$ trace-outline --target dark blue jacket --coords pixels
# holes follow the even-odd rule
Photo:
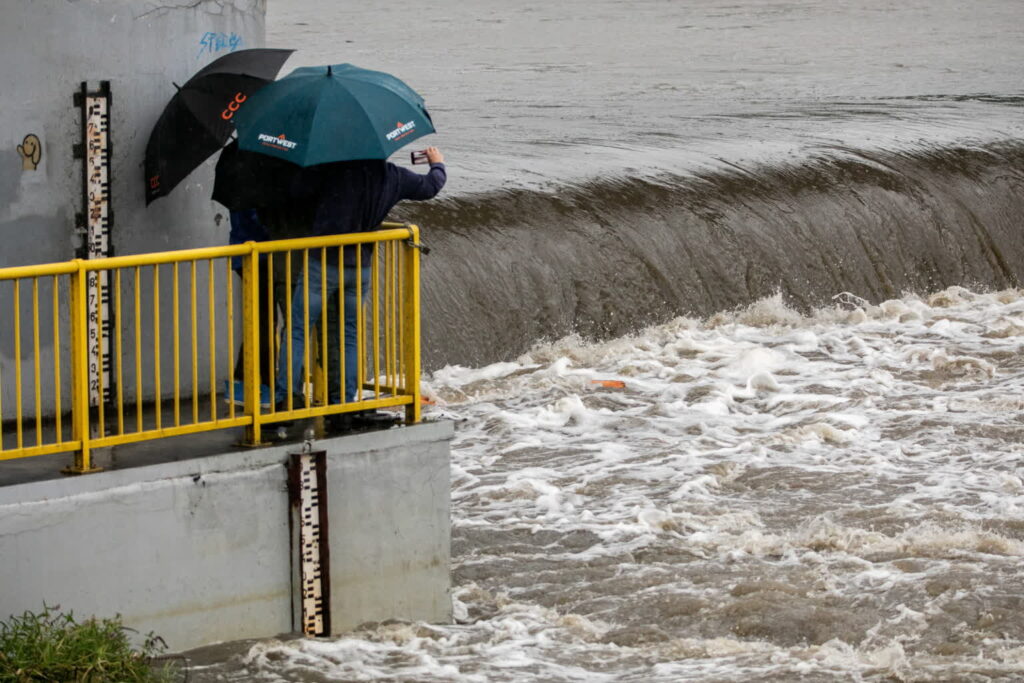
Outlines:
[[[241,244],[250,241],[266,241],[270,239],[269,233],[265,227],[260,221],[255,209],[230,211],[229,245]],[[242,268],[242,256],[232,257],[232,268],[237,271]],[[265,259],[265,255],[260,258]]]
[[[431,164],[428,174],[420,174],[384,161],[360,161],[324,165],[318,179],[318,189],[311,235],[328,235],[370,231],[384,221],[391,209],[401,200],[427,200],[437,195],[446,183],[446,170],[443,163]],[[355,265],[355,251],[346,248],[345,265]],[[364,246],[362,264],[367,266],[372,247]]]

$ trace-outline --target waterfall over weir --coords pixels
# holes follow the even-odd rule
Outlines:
[[[1017,286],[1024,280],[1024,224],[1024,143],[1005,141],[976,146],[920,147],[911,151],[866,151],[839,147],[801,162],[758,167],[722,163],[722,169],[686,177],[610,178],[550,191],[517,190],[465,196],[439,203],[409,206],[402,218],[422,223],[431,253],[424,260],[423,308],[425,364],[430,369],[453,363],[475,365],[514,358],[540,339],[555,339],[574,332],[591,339],[619,336],[678,315],[702,316],[744,305],[779,292],[798,310],[825,304],[837,293],[848,292],[873,302],[957,284],[986,290]]]

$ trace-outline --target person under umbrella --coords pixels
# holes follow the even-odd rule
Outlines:
[[[300,68],[259,92],[236,122],[240,148],[310,167],[305,189],[313,194],[313,214],[307,231],[311,235],[331,235],[375,230],[394,206],[401,200],[427,200],[437,195],[447,180],[443,154],[434,146],[425,151],[431,169],[422,175],[385,161],[389,155],[406,144],[435,130],[421,97],[392,75],[347,65]],[[361,304],[356,291],[369,292],[371,245],[363,245],[359,259],[356,248],[344,248],[342,270],[336,258],[327,258],[323,267],[318,258],[309,259],[308,280],[317,285],[326,278],[326,302],[321,297],[321,286],[309,286],[308,305],[310,325],[319,323],[325,303],[337,301],[337,292],[344,281],[344,363],[337,359],[338,341],[328,342],[328,399],[331,404],[357,399],[358,337],[356,313]],[[293,410],[308,400],[302,389],[302,372],[305,355],[306,321],[304,295],[292,296],[292,356],[287,358],[287,345],[281,344],[275,394],[280,410]],[[331,416],[327,426],[335,432],[352,427],[394,422],[394,418],[386,413],[365,411]],[[328,315],[328,338],[339,341],[338,316]],[[293,292],[305,292],[301,274]],[[346,380],[341,387],[341,369]]]
[[[211,198],[229,209],[229,244],[240,244],[250,241],[266,241],[274,238],[264,219],[259,216],[261,211],[275,223],[275,216],[280,214],[295,215],[295,210],[289,206],[309,179],[312,172],[276,158],[239,149],[235,139],[223,149],[215,167],[215,182]],[[259,399],[262,407],[270,407],[274,382],[274,362],[277,323],[283,313],[281,289],[269,267],[267,255],[263,253],[259,259],[258,309],[261,315],[270,316],[258,326],[259,367],[261,380]],[[238,350],[233,382],[225,382],[225,399],[238,405],[244,405],[244,358],[245,342],[244,338]],[[232,269],[242,279],[242,257],[233,257]],[[277,239],[287,235],[277,234]]]
[[[323,169],[312,229],[312,235],[327,235],[369,231],[377,228],[396,204],[403,200],[423,201],[434,198],[446,184],[447,176],[443,153],[434,146],[425,150],[431,169],[424,175],[382,160],[338,162]],[[340,278],[344,284],[344,396],[346,401],[353,401],[358,395],[358,334],[356,313],[359,307],[358,292],[365,298],[370,292],[372,245],[364,244],[357,259],[357,247],[344,248],[343,269],[339,270],[336,259],[327,258],[325,296],[329,305],[336,306]],[[299,394],[304,358],[305,322],[303,296],[294,295],[291,312],[292,326],[291,395]],[[327,425],[333,429],[394,422],[390,414],[367,411],[331,416]],[[328,379],[329,402],[333,404],[341,401],[340,370],[338,343],[328,343],[328,367],[332,370]],[[278,367],[276,396],[282,408],[290,409],[286,350],[282,344]],[[323,304],[320,286],[310,286],[308,300],[310,326],[320,321]],[[308,275],[310,284],[318,285],[322,278],[320,258],[309,259]],[[338,340],[337,314],[327,317],[329,339]],[[294,292],[304,292],[304,283],[300,273]]]

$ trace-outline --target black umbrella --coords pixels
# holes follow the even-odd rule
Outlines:
[[[232,210],[256,209],[281,206],[293,202],[303,187],[313,180],[315,173],[314,169],[304,169],[292,163],[262,154],[239,149],[237,139],[224,148],[216,164],[214,185],[212,199]]]
[[[146,148],[145,165],[146,203],[167,194],[196,167],[224,145],[234,130],[233,116],[253,93],[272,81],[293,50],[279,49],[247,49],[226,54],[203,68],[185,83],[168,103],[152,131]]]

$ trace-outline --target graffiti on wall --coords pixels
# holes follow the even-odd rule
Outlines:
[[[232,52],[240,48],[244,42],[241,36],[233,32],[229,33],[219,32],[205,32],[199,40],[199,50],[196,56],[197,59],[205,55],[215,54],[224,51]]]
[[[22,144],[17,146],[17,150],[22,159],[22,167],[23,171],[33,171],[37,169],[42,157],[42,148],[41,143],[37,135],[33,134],[29,134],[24,137]]]

